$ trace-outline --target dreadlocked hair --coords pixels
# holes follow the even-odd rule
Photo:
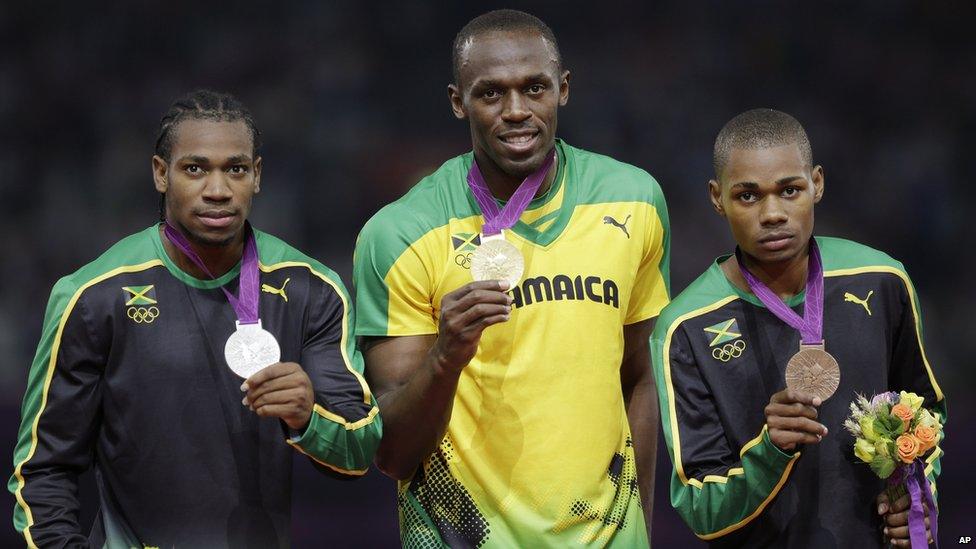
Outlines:
[[[183,120],[209,120],[230,122],[243,121],[251,134],[254,153],[260,148],[260,133],[256,126],[249,110],[238,100],[230,94],[202,89],[192,92],[176,100],[160,121],[160,127],[155,147],[155,154],[169,162],[172,149],[175,129]]]

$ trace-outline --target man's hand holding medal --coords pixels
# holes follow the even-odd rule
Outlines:
[[[508,282],[496,280],[485,280],[469,283],[446,295],[442,301],[437,340],[431,351],[439,367],[452,372],[459,372],[472,360],[478,348],[482,332],[488,327],[509,320],[513,298],[504,292],[508,289]]]
[[[241,386],[241,390],[246,393],[242,403],[261,417],[279,417],[291,430],[304,431],[310,420],[314,403],[314,395],[311,381],[300,365],[293,362],[278,362],[260,370],[247,379]]]
[[[242,403],[260,416],[280,418],[291,430],[302,431],[308,426],[314,406],[314,394],[311,381],[299,364],[292,362],[280,362],[280,347],[272,334],[263,328],[259,317],[258,282],[258,253],[254,235],[249,226],[246,226],[238,296],[233,295],[225,287],[221,289],[234,309],[237,316],[236,329],[225,344],[225,358],[230,369],[237,375],[246,378],[240,389],[246,393]],[[167,238],[189,259],[207,274],[214,278],[200,257],[193,249],[188,239],[168,222],[163,229]]]
[[[823,272],[822,261],[816,240],[810,239],[804,315],[800,316],[789,307],[745,266],[740,250],[735,249],[740,270],[749,287],[771,313],[800,332],[801,338],[799,351],[790,359],[785,371],[787,388],[771,396],[765,411],[768,434],[773,444],[785,451],[796,451],[797,445],[819,443],[829,430],[816,420],[818,416],[817,408],[836,391],[840,380],[840,371],[836,360],[824,350],[822,322],[823,314]]]
[[[794,452],[799,444],[812,444],[820,442],[823,436],[827,435],[828,429],[822,424],[817,421],[818,415],[817,407],[823,402],[819,397],[788,388],[774,394],[765,409],[766,423],[769,437],[772,443],[785,452]]]

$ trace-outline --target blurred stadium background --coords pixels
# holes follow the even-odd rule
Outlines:
[[[518,7],[541,17],[554,29],[572,77],[570,105],[561,111],[559,134],[570,143],[647,168],[663,185],[672,215],[672,289],[679,292],[716,256],[732,249],[725,223],[712,213],[705,194],[713,137],[728,118],[748,108],[767,106],[793,113],[810,132],[816,161],[825,166],[827,190],[817,214],[817,234],[849,237],[886,251],[906,264],[922,297],[928,354],[949,400],[950,414],[940,495],[942,542],[976,534],[971,518],[976,507],[965,491],[976,483],[973,398],[976,295],[972,282],[974,183],[968,183],[976,132],[976,46],[971,27],[976,8],[968,2],[774,2],[518,3],[498,6],[471,2],[263,2],[244,0],[225,6],[186,2],[74,3],[6,3],[0,10],[0,199],[0,357],[0,454],[9,471],[24,386],[50,286],[122,237],[155,222],[158,202],[150,177],[150,160],[159,118],[175,97],[198,86],[230,91],[250,106],[264,135],[264,178],[251,220],[336,269],[349,286],[352,249],[358,230],[368,217],[446,159],[469,149],[468,125],[452,118],[447,99],[451,40],[466,20],[493,7]],[[384,547],[397,545],[395,486],[376,471],[358,482],[340,483],[318,475],[302,459],[296,459],[293,522],[295,547]],[[659,457],[653,541],[659,548],[698,543],[667,503],[669,462],[664,452]],[[0,547],[22,544],[9,523],[13,497],[0,496]]]

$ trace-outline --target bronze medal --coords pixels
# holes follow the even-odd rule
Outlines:
[[[815,396],[824,401],[834,394],[840,383],[840,368],[835,358],[825,351],[823,332],[823,263],[816,240],[811,238],[809,244],[808,265],[804,311],[802,318],[775,293],[749,271],[744,262],[741,250],[737,247],[735,252],[740,271],[755,295],[775,316],[800,332],[800,350],[790,358],[785,371],[786,384],[788,388]]]
[[[824,345],[807,345],[801,344],[799,352],[791,357],[786,368],[785,376],[787,388],[814,395],[824,401],[834,394],[839,385],[840,379],[840,369],[838,363],[834,357],[824,350]]]

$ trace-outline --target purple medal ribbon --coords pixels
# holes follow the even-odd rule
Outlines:
[[[936,548],[938,547],[938,512],[933,498],[928,480],[924,473],[925,464],[921,459],[917,459],[911,463],[898,469],[888,480],[890,486],[905,484],[911,499],[911,506],[909,512],[909,531],[912,549],[925,548],[929,546],[927,541],[924,511],[922,504],[923,496],[929,510],[930,525],[929,529]]]
[[[822,331],[823,309],[823,272],[821,255],[815,240],[811,237],[809,248],[808,270],[804,311],[802,318],[789,307],[771,290],[748,270],[744,263],[740,249],[737,247],[735,252],[739,267],[751,290],[770,311],[777,317],[800,332],[802,344],[811,345],[819,345],[823,343]]]
[[[240,324],[255,324],[259,321],[258,312],[259,281],[258,266],[258,260],[255,237],[249,223],[245,227],[245,235],[244,248],[239,279],[239,298],[222,286],[221,289],[234,309]],[[167,221],[164,227],[164,232],[168,239],[189,259],[212,279],[215,279],[200,257],[192,248],[187,238]]]
[[[555,153],[552,153],[537,171],[525,178],[502,209],[500,209],[485,181],[476,160],[472,159],[472,164],[467,176],[467,182],[481,210],[485,220],[482,230],[483,235],[487,236],[496,234],[515,225],[519,218],[533,198],[544,180],[555,159]]]

